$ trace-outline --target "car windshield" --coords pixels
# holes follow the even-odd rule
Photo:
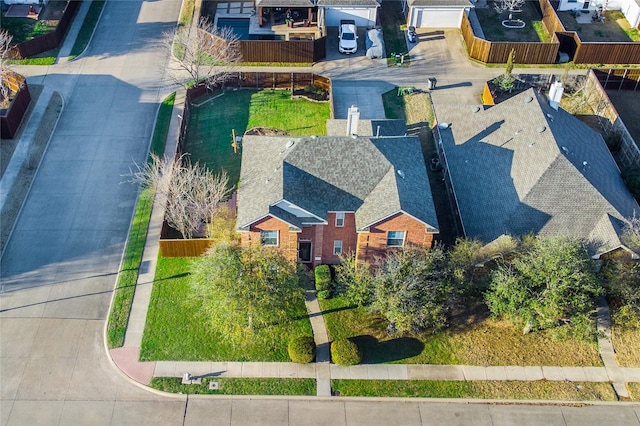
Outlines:
[[[342,39],[345,40],[354,40],[355,38],[355,37],[354,33],[345,32],[344,34],[343,32]]]

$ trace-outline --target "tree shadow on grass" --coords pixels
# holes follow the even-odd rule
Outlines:
[[[424,350],[424,346],[423,342],[415,338],[409,337],[402,337],[384,341],[380,341],[372,335],[361,335],[349,339],[357,344],[363,355],[362,364],[373,364],[397,361],[413,357],[418,355]]]

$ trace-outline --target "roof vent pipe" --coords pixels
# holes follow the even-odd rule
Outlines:
[[[558,110],[559,104],[561,99],[563,95],[563,87],[562,82],[556,80],[551,86],[549,92],[549,104],[553,109]]]
[[[358,133],[358,123],[360,115],[358,107],[353,105],[348,109],[347,126],[347,131],[346,135],[348,136],[353,135]]]

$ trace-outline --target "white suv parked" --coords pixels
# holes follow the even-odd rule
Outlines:
[[[341,20],[340,23],[338,39],[339,37],[339,52],[348,54],[357,53],[357,28],[354,20]]]

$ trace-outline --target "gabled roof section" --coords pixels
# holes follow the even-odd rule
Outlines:
[[[474,7],[474,4],[467,0],[409,0],[408,3],[410,7],[418,6],[422,7],[445,8],[465,8]]]
[[[318,223],[318,218],[326,221],[328,211],[355,211],[357,228],[363,227],[399,212],[404,212],[425,223],[427,227],[437,230],[438,226],[432,197],[419,141],[416,137],[374,138],[333,137],[299,138],[245,136],[243,143],[243,157],[238,202],[238,228],[242,230],[267,214],[271,214],[295,226],[300,226],[304,223]],[[274,206],[283,199],[316,217],[303,218]]]
[[[639,213],[640,209],[622,181],[619,171],[601,136],[565,111],[552,109],[544,96],[531,89],[489,108],[465,105],[437,105],[436,116],[440,123],[451,123],[450,127],[439,131],[465,234],[489,242],[503,234],[520,235],[532,232],[542,235],[566,236],[588,240],[596,228],[601,229],[599,237],[605,244],[603,249],[619,240],[619,229],[597,225],[606,214],[619,222]],[[601,235],[604,229],[608,230],[609,236]]]

